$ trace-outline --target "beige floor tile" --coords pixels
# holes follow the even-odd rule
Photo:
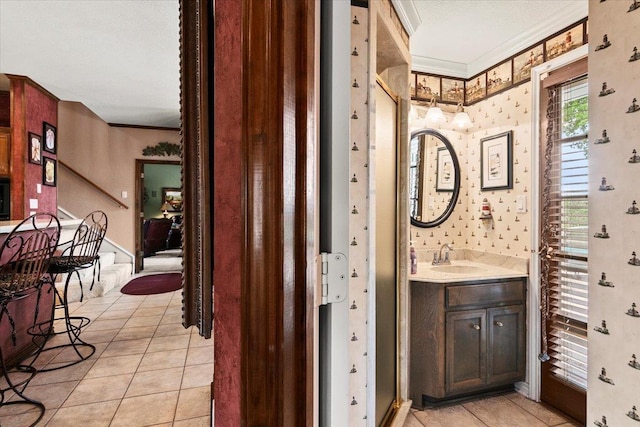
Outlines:
[[[0,416],[0,426],[29,426],[34,423],[38,416],[39,412],[34,410],[31,410],[17,414],[13,414],[5,415]],[[45,409],[43,416],[37,425],[39,426],[44,425],[48,422],[58,409]]]
[[[157,316],[137,317],[132,317],[128,320],[124,326],[126,328],[138,327],[151,326],[157,326],[160,322],[162,316],[158,315]]]
[[[151,300],[146,300],[140,304],[139,308],[145,308],[162,307],[166,308],[168,305],[169,301],[167,300],[159,300],[149,299]]]
[[[133,313],[133,317],[140,317],[159,316],[163,316],[165,313],[166,309],[163,307],[153,307],[149,308],[139,308]]]
[[[407,416],[403,425],[403,427],[422,427],[424,426],[416,417],[413,413],[409,413]]]
[[[180,324],[182,320],[182,314],[176,314],[170,313],[172,314],[165,314],[162,318],[160,322],[161,325],[172,324]]]
[[[113,427],[120,427],[145,426],[173,421],[174,415],[179,393],[176,391],[126,398],[121,403],[110,426]]]
[[[30,384],[26,389],[24,394],[29,398],[43,403],[47,409],[59,408],[71,393],[80,381],[68,381],[59,383],[43,385],[37,385],[35,386]]]
[[[188,419],[174,422],[172,427],[210,427],[211,423],[210,416],[204,416],[206,417],[201,417]]]
[[[99,358],[103,351],[107,347],[108,343],[103,342],[94,344],[95,350],[91,355],[92,349],[89,345],[78,345],[75,349],[70,346],[64,348],[57,354],[58,355],[49,362],[52,364],[58,364],[76,361],[80,359],[76,350],[87,360],[95,359]],[[82,334],[80,338],[84,338]]]
[[[108,344],[106,348],[103,352],[101,357],[109,357],[125,355],[136,354],[140,354],[145,353],[150,342],[152,338],[143,338],[141,339],[134,339],[130,340],[114,341]]]
[[[214,352],[213,347],[193,347],[188,349],[186,365],[198,365],[208,363],[213,363],[214,357]]]
[[[95,363],[97,359],[91,358],[71,367],[68,367],[46,372],[39,372],[31,381],[30,386],[35,385],[41,385],[58,383],[73,380],[81,380]],[[45,367],[47,368],[53,368],[67,365],[63,363],[61,364],[50,364]]]
[[[131,355],[111,357],[98,359],[92,368],[88,372],[84,378],[93,378],[131,373],[134,373],[138,367],[143,356],[141,353],[137,355]]]
[[[121,329],[113,329],[109,330],[105,330],[95,331],[87,330],[83,331],[81,336],[83,340],[89,343],[94,344],[102,342],[109,342],[113,340],[120,330]]]
[[[559,424],[561,425],[557,425],[554,427],[581,427],[581,424],[580,424],[573,422],[566,422],[568,423]]]
[[[96,320],[101,320],[120,319],[124,318],[127,319],[132,316],[136,309],[129,309],[127,310],[109,310],[100,315]]]
[[[422,411],[417,411],[413,413],[417,420],[425,426],[430,427],[450,427],[454,426],[477,427],[482,427],[487,426],[470,412],[465,409],[462,405],[456,405],[456,406],[437,408],[439,409],[426,409]],[[513,424],[509,427],[514,427],[518,424]]]
[[[81,381],[63,404],[62,407],[67,407],[114,400],[123,398],[133,377],[133,374],[118,375],[96,378],[88,378]]]
[[[547,425],[505,397],[500,396],[481,400],[466,403],[462,406],[472,413],[486,424],[495,427],[511,427],[516,426],[539,427],[545,427]]]
[[[181,390],[176,411],[175,418],[176,421],[205,416],[210,414],[211,399],[210,394],[210,387],[200,387],[191,389]]]
[[[120,319],[97,320],[93,320],[90,324],[84,331],[96,331],[105,330],[118,329],[123,328],[128,319],[124,318],[118,318]]]
[[[159,325],[156,330],[154,337],[164,336],[187,335],[191,333],[190,329],[188,328],[185,329],[180,323],[176,325]]]
[[[174,350],[149,353],[145,354],[138,368],[139,372],[178,367],[184,367],[186,358],[187,350],[185,349],[181,349],[179,350]]]
[[[129,397],[179,390],[181,385],[183,371],[183,367],[174,368],[141,372],[136,373],[127,391],[125,396]]]
[[[138,301],[139,302],[116,303],[119,310],[138,309],[140,305],[142,302],[142,300]]]
[[[214,342],[213,338],[207,339],[204,338],[198,335],[193,335],[192,333],[191,338],[191,339],[189,343],[189,347],[213,347],[214,343]]]
[[[108,401],[77,406],[60,408],[55,414],[47,425],[47,427],[64,427],[77,426],[98,427],[109,426],[114,415],[120,403],[119,400]]]
[[[199,365],[185,366],[183,375],[181,389],[192,388],[210,385],[213,380],[213,373],[214,367],[213,363]]]
[[[157,327],[153,326],[144,326],[146,327],[125,328],[119,331],[115,338],[113,339],[114,341],[135,339],[150,338],[153,336],[156,331]]]
[[[506,396],[508,399],[524,409],[549,426],[554,426],[568,422],[568,420],[556,411],[541,404],[529,399],[518,393],[514,393]]]
[[[152,340],[147,351],[148,352],[166,351],[169,350],[184,349],[188,347],[189,343],[189,335],[181,335],[179,336],[154,337]]]

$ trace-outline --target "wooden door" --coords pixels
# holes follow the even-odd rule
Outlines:
[[[486,310],[471,310],[456,312],[450,312],[446,314],[446,363],[446,390],[449,395],[484,385],[486,377]]]
[[[524,379],[525,363],[525,346],[524,309],[522,305],[488,309],[487,373],[487,384],[509,383]]]

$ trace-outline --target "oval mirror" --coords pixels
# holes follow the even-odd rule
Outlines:
[[[426,228],[438,226],[446,220],[452,212],[458,199],[460,187],[460,166],[454,148],[448,139],[438,131],[431,129],[423,129],[411,133],[410,150],[410,169],[409,176],[410,208],[411,224]]]

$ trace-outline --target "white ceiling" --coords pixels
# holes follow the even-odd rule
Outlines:
[[[492,66],[525,48],[587,16],[588,10],[588,0],[392,0],[403,22],[413,33],[410,46],[414,69],[422,71],[468,78]]]
[[[179,127],[179,41],[178,0],[0,0],[0,73],[26,75],[62,100],[81,102],[109,123]],[[410,29],[413,68],[422,71],[461,77],[470,77],[587,15],[587,0],[392,0],[403,22]]]
[[[78,101],[83,103],[107,122],[114,123],[174,127],[179,127],[179,27],[178,0],[112,0],[108,1],[74,0],[0,0],[0,73],[23,75],[29,77],[62,100]]]

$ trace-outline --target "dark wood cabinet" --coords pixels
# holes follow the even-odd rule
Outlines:
[[[0,177],[10,177],[10,132],[8,128],[6,129],[0,129]]]
[[[423,399],[433,402],[510,385],[525,378],[525,311],[526,279],[506,279],[479,282],[439,283],[411,282],[410,396],[416,406],[422,406]]]

